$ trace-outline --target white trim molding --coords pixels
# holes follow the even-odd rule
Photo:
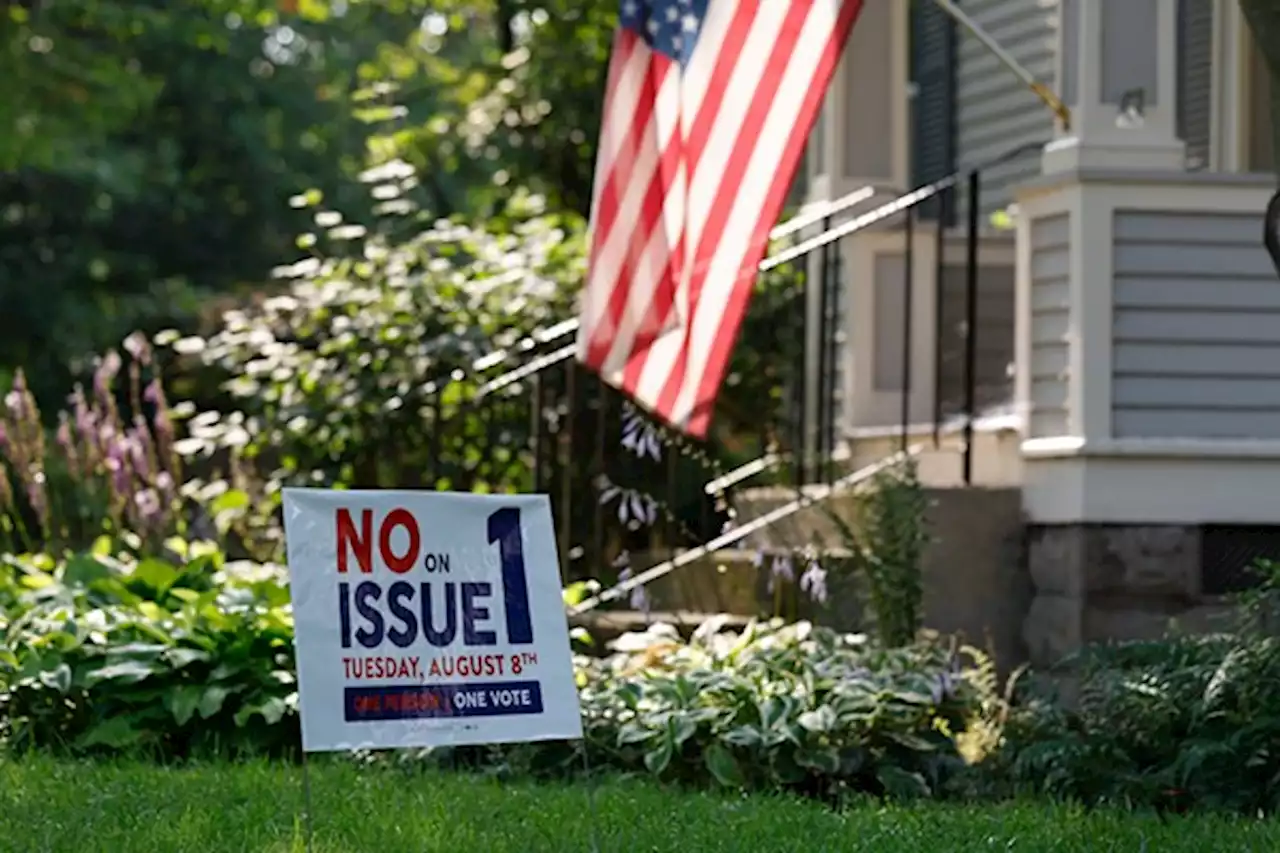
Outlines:
[[[1243,119],[1244,106],[1247,102],[1244,92],[1247,38],[1251,37],[1248,32],[1237,0],[1215,0],[1211,95],[1212,104],[1209,169],[1219,171],[1244,171],[1244,140],[1247,136]]]

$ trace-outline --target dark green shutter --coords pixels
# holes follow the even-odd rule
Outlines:
[[[957,34],[955,22],[931,0],[915,0],[911,7],[911,78],[916,89],[912,105],[911,183],[914,188],[927,185],[956,171],[955,72]],[[920,210],[925,218],[937,218],[937,205],[927,202]]]
[[[1176,122],[1178,135],[1186,144],[1187,168],[1202,169],[1209,167],[1212,114],[1212,61],[1214,9],[1214,0],[1178,0],[1177,43],[1177,85]]]

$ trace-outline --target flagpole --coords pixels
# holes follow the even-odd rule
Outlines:
[[[1071,122],[1071,114],[1069,109],[1056,94],[1045,84],[1036,79],[1034,75],[1022,65],[989,34],[951,0],[933,0],[934,4],[975,37],[1052,110],[1061,122],[1064,131],[1070,130]]]

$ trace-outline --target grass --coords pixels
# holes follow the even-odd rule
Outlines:
[[[874,851],[878,853],[933,851],[1189,851],[1259,851],[1280,849],[1280,823],[1210,817],[1170,818],[1036,805],[863,807],[838,814],[811,803],[764,797],[749,798],[673,791],[638,781],[603,782],[595,792],[594,809],[585,786],[506,784],[476,778],[388,769],[361,769],[348,762],[327,761],[312,765],[315,853],[439,851],[481,853],[562,853],[593,850],[592,822],[597,824],[599,851],[679,851],[683,853],[799,851]],[[301,774],[297,768],[278,764],[203,764],[167,769],[132,763],[81,763],[40,758],[0,760],[0,851],[19,853],[219,853],[302,853]]]

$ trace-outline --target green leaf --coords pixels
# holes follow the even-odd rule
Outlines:
[[[814,747],[798,750],[796,754],[796,763],[825,775],[835,775],[840,769],[841,764],[839,752],[833,748]]]
[[[137,683],[155,674],[157,670],[154,666],[140,660],[125,660],[105,666],[89,672],[86,680],[91,685],[106,681],[118,681],[128,684]]]
[[[679,749],[688,739],[694,735],[697,729],[697,724],[689,715],[682,713],[674,713],[667,721],[668,736],[672,743],[673,749]]]
[[[931,791],[923,776],[918,773],[910,772],[891,764],[883,764],[877,768],[876,775],[877,779],[883,787],[886,795],[893,798],[904,799],[920,798],[930,796]]]
[[[206,719],[215,715],[221,710],[230,692],[227,688],[217,685],[206,687],[199,701],[198,708],[201,717]]]
[[[669,766],[673,756],[673,749],[670,741],[663,738],[656,747],[645,754],[644,761],[646,768],[655,775],[661,775]]]
[[[793,753],[789,748],[774,753],[771,763],[773,773],[778,782],[783,785],[795,785],[805,780],[807,773],[797,762]]]
[[[650,739],[654,735],[654,730],[647,728],[641,724],[633,721],[625,724],[618,730],[617,739],[617,744],[621,746],[643,742]]]
[[[725,787],[740,789],[746,786],[746,779],[737,760],[728,748],[718,743],[713,743],[705,755],[705,762],[708,769],[719,784]]]
[[[885,731],[884,736],[888,739],[915,752],[936,752],[940,744],[932,742],[920,735],[910,731]]]
[[[576,606],[600,590],[600,584],[593,580],[584,580],[571,583],[563,589],[562,596],[566,605],[570,607]]]
[[[173,648],[166,651],[162,657],[176,669],[180,669],[196,662],[207,661],[209,657],[208,653],[200,650],[187,648]]]
[[[192,718],[201,702],[204,690],[198,686],[188,685],[182,685],[167,693],[165,697],[165,705],[179,726],[183,726]]]
[[[246,491],[239,489],[231,489],[221,494],[210,503],[209,510],[216,515],[228,512],[235,512],[242,511],[248,508],[250,504],[250,496]]]
[[[65,694],[70,688],[72,680],[72,669],[65,663],[61,663],[51,670],[46,670],[40,674],[40,682],[48,687],[55,689],[59,692]]]
[[[722,736],[723,740],[732,745],[742,747],[754,749],[762,744],[762,732],[754,726],[744,725],[730,730]]]
[[[131,577],[135,580],[144,584],[158,594],[163,594],[175,583],[180,576],[179,570],[165,561],[154,558],[142,559],[134,568]]]
[[[247,726],[254,716],[261,716],[268,725],[274,725],[280,721],[288,709],[287,703],[283,699],[276,697],[270,699],[263,703],[243,706],[236,714],[234,720],[236,726],[242,728]]]
[[[104,557],[100,558],[92,554],[78,554],[69,558],[64,565],[62,573],[62,581],[69,586],[88,586],[94,582],[112,578],[116,575]]]
[[[800,726],[811,732],[821,733],[830,732],[835,726],[837,722],[835,711],[828,705],[822,705],[816,709],[802,713],[798,720]]]
[[[758,711],[762,727],[767,729],[775,726],[785,717],[788,709],[788,703],[781,697],[774,696],[767,699],[758,705]]]
[[[79,747],[103,746],[120,749],[135,745],[141,741],[145,733],[136,727],[132,718],[127,715],[116,715],[99,723],[83,734],[76,742]]]

